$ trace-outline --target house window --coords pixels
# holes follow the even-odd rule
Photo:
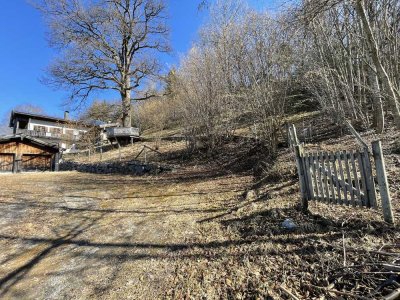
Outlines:
[[[62,134],[62,129],[60,128],[56,128],[52,127],[51,129],[50,127],[50,132],[54,134]]]
[[[34,131],[40,132],[44,133],[47,132],[46,128],[45,126],[35,125],[34,126]]]
[[[73,136],[74,132],[74,131],[70,129],[66,129],[65,131],[66,135],[68,135]]]

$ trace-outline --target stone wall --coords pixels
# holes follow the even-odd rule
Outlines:
[[[164,171],[172,170],[171,168],[163,166],[150,164],[145,164],[138,162],[114,162],[84,163],[80,163],[72,161],[65,161],[60,164],[60,171],[77,171],[86,173],[105,174],[120,174],[133,175],[158,174]]]

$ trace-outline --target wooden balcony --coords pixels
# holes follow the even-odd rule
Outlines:
[[[114,127],[110,128],[106,128],[107,138],[115,138],[132,137],[137,138],[140,136],[139,131],[139,129],[134,127]]]
[[[51,139],[55,139],[65,141],[70,141],[74,142],[79,140],[82,137],[79,135],[75,135],[65,134],[46,132],[39,131],[24,129],[17,129],[17,134],[22,134],[33,137]]]

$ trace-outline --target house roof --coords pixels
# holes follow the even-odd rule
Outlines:
[[[22,141],[27,140],[30,142],[39,146],[50,148],[54,150],[59,151],[59,147],[58,143],[53,143],[29,136],[20,134],[16,135],[12,135],[0,136],[0,143],[15,141]]]
[[[73,122],[83,126],[87,126],[89,125],[79,121],[69,120],[64,119],[40,114],[22,112],[18,111],[12,111],[11,113],[9,127],[13,127],[15,118],[19,117],[26,118],[32,118],[38,120],[54,122],[62,124],[70,123]]]

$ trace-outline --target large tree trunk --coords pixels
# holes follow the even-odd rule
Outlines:
[[[122,104],[122,117],[123,127],[132,127],[131,120],[132,113],[131,100],[130,79],[128,75],[125,81],[125,85],[121,92]]]
[[[400,106],[397,100],[397,96],[395,90],[391,81],[380,59],[379,51],[378,46],[365,10],[363,0],[356,0],[355,4],[355,8],[362,21],[366,35],[366,40],[368,44],[373,62],[380,80],[382,81],[385,87],[386,91],[388,95],[387,100],[392,112],[397,129],[400,129]]]

